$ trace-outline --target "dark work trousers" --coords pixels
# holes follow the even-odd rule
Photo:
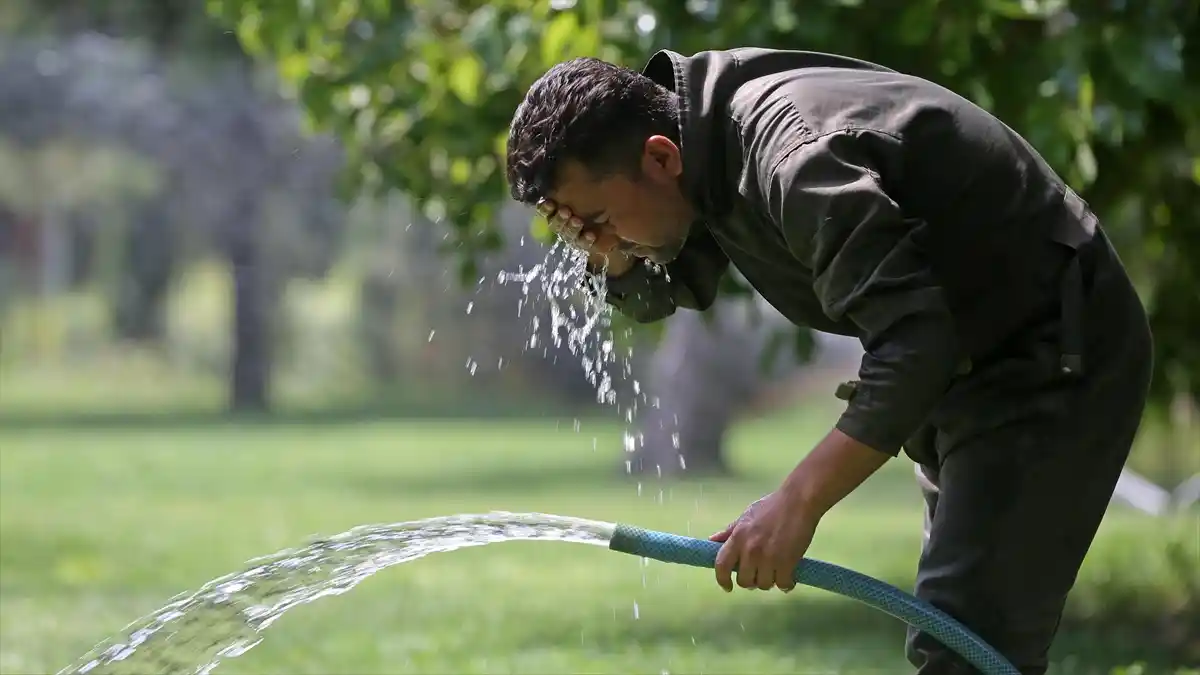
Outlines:
[[[904,448],[915,462],[926,501],[927,535],[919,563],[915,594],[959,620],[1007,657],[1023,675],[1043,675],[1067,597],[1108,505],[1142,417],[1151,374],[1152,342],[1145,311],[1107,237],[1098,227],[1095,237],[1076,251],[1050,242],[1046,253],[1061,272],[1048,276],[1045,310],[955,381],[921,430]],[[926,634],[910,629],[905,651],[920,675],[966,675],[978,672]],[[1081,368],[1074,374],[1063,373],[1063,351],[1082,352]],[[1074,272],[1074,285],[1064,282]]]

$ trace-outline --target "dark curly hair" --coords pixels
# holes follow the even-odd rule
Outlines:
[[[507,176],[512,197],[519,202],[533,204],[554,188],[563,163],[575,159],[599,176],[625,171],[637,172],[644,140],[653,135],[664,135],[678,142],[678,100],[675,93],[638,72],[592,58],[576,58],[553,67],[535,82],[514,114],[507,143]]]

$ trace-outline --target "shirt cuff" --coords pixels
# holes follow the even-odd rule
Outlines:
[[[866,394],[859,390],[834,427],[856,441],[872,449],[892,457],[898,456],[907,438],[907,432],[898,432],[878,423],[879,415],[873,411],[868,403],[862,402],[858,399]]]

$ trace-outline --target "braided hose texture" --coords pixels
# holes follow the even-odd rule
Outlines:
[[[800,562],[793,575],[797,583],[821,589],[855,599],[927,633],[968,661],[985,675],[1020,675],[1019,671],[983,640],[944,612],[891,585],[860,573],[828,563],[806,558]],[[617,525],[609,545],[611,550],[666,562],[710,569],[714,567],[720,543],[625,525]]]

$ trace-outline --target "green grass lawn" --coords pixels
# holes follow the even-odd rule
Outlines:
[[[164,604],[173,595],[240,568],[247,559],[358,525],[491,510],[535,511],[610,520],[707,537],[776,483],[830,420],[764,421],[743,425],[732,442],[741,479],[673,484],[629,479],[616,470],[619,428],[588,421],[575,433],[570,422],[391,422],[241,426],[193,425],[23,430],[0,428],[0,673],[54,672],[130,621]],[[791,594],[719,591],[710,571],[652,563],[577,544],[526,542],[496,545],[433,556],[386,570],[348,593],[299,608],[271,627],[259,648],[218,668],[218,673],[902,673],[908,670],[902,655],[903,626],[851,601],[807,588]],[[910,587],[919,544],[920,504],[907,461],[895,461],[825,519],[810,555]],[[1126,573],[1135,587],[1159,589],[1161,543],[1181,526],[1114,510],[1082,575],[1080,597]],[[1169,664],[1130,632],[1097,637],[1075,627],[1066,631],[1055,650],[1058,674],[1100,673],[1140,659],[1153,664],[1148,672],[1167,672]]]

